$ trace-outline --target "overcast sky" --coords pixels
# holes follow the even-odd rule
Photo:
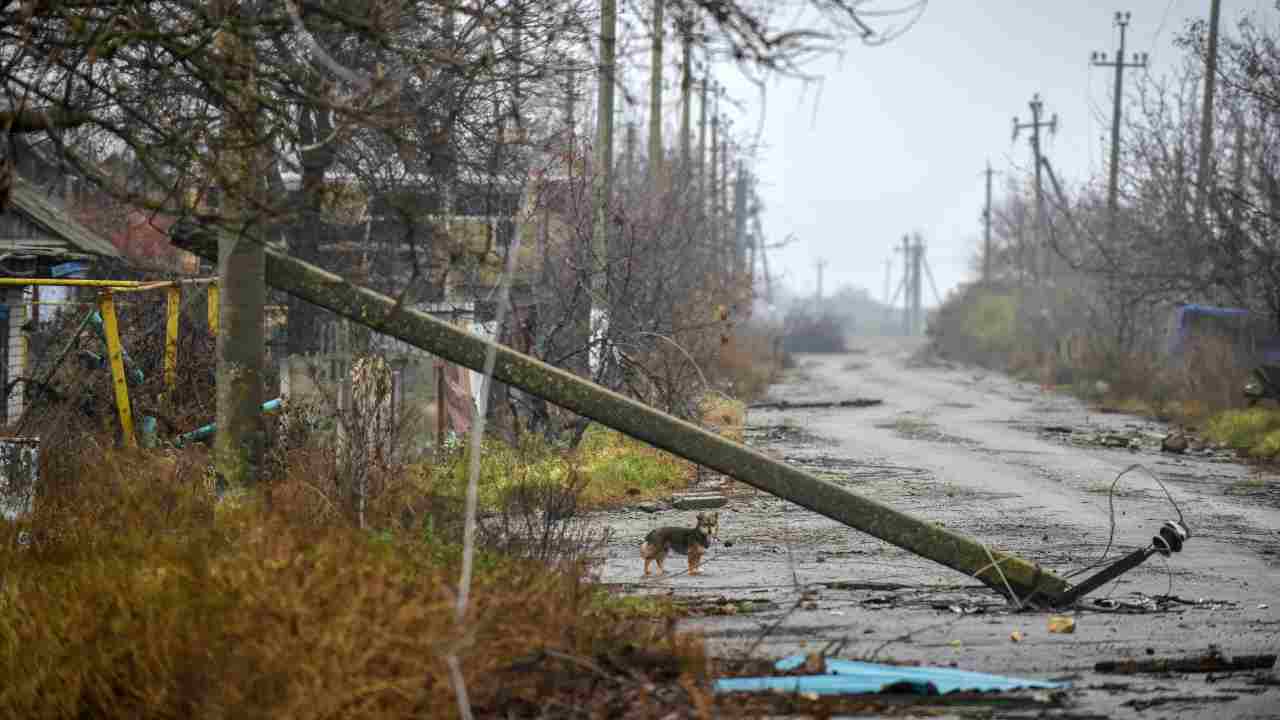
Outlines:
[[[904,233],[919,229],[928,244],[927,257],[942,294],[973,276],[968,266],[981,238],[982,172],[988,159],[999,173],[1020,172],[1030,167],[1027,134],[1011,142],[1012,117],[1029,120],[1028,102],[1036,91],[1042,95],[1046,115],[1059,114],[1059,130],[1043,147],[1065,182],[1076,185],[1104,168],[1114,71],[1089,65],[1092,50],[1114,54],[1119,36],[1112,18],[1118,9],[1132,12],[1126,51],[1149,53],[1151,74],[1167,73],[1181,58],[1172,41],[1193,17],[1208,17],[1209,0],[1020,0],[932,0],[917,25],[891,44],[874,48],[851,42],[843,57],[824,59],[808,68],[825,78],[820,89],[782,78],[767,85],[767,103],[735,71],[725,68],[719,77],[748,108],[734,122],[735,128],[757,128],[762,111],[766,147],[758,162],[766,234],[773,243],[793,233],[799,241],[770,255],[771,265],[794,291],[812,293],[816,286],[815,260],[826,259],[825,289],[828,294],[843,285],[862,286],[879,299],[884,293],[886,260],[893,260],[894,288],[902,271],[901,254],[893,251]],[[1272,0],[1222,0],[1222,27],[1231,28],[1242,12],[1251,11],[1274,23],[1280,13]],[[926,282],[925,304],[935,303]],[[1126,71],[1126,87],[1138,71]]]

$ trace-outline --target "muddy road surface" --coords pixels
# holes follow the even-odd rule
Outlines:
[[[693,525],[694,510],[630,508],[599,517],[613,532],[601,578],[634,593],[669,594],[692,609],[682,627],[704,633],[718,656],[747,652],[768,658],[839,646],[841,657],[955,667],[976,671],[1072,681],[1064,703],[1042,707],[1046,717],[1280,717],[1280,686],[1273,672],[1106,675],[1093,670],[1098,661],[1190,656],[1217,648],[1227,656],[1274,653],[1280,649],[1280,482],[1272,473],[1236,463],[1229,453],[1195,447],[1181,456],[1160,452],[1165,427],[1138,417],[1092,411],[1079,401],[982,369],[919,360],[919,341],[857,338],[844,355],[802,355],[768,398],[796,402],[881,398],[883,404],[859,408],[752,410],[748,416],[747,443],[841,485],[1030,560],[1078,582],[1111,544],[1110,559],[1148,543],[1164,522],[1179,516],[1163,490],[1142,470],[1130,472],[1111,490],[1118,473],[1138,463],[1163,480],[1194,535],[1168,562],[1158,556],[1091,595],[1090,607],[1076,610],[1074,634],[1050,633],[1048,612],[1017,611],[972,579],[740,483],[715,478],[705,484],[729,497],[720,511],[722,542],[714,544],[700,576],[684,575],[683,557],[671,556],[664,578],[644,578],[638,548],[645,533],[659,525]],[[1028,712],[979,708],[1000,716]]]

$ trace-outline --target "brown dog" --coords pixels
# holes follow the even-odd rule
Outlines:
[[[698,567],[713,537],[718,536],[718,512],[714,513],[697,513],[695,528],[663,527],[655,529],[646,535],[645,540],[641,547],[641,555],[644,560],[644,576],[650,575],[650,562],[656,562],[660,574],[665,574],[664,562],[668,553],[672,551],[688,556],[688,571],[690,575],[699,574]]]

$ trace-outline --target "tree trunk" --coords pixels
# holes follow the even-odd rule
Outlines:
[[[224,176],[227,217],[233,218],[236,232],[224,234],[219,239],[220,322],[216,348],[217,410],[217,431],[214,444],[215,467],[220,482],[233,488],[255,484],[261,464],[265,433],[260,412],[263,392],[264,350],[263,315],[265,300],[265,257],[262,242],[246,234],[254,223],[252,202],[263,175],[254,149],[257,145],[257,111],[254,87],[254,50],[237,35],[240,19],[232,18],[229,29],[221,30],[217,43],[225,65],[227,114],[220,162]],[[229,15],[242,12],[245,8],[229,3],[224,6]]]
[[[616,0],[603,0],[601,4],[600,71],[598,81],[597,132],[593,173],[593,225],[592,240],[579,262],[579,277],[580,289],[586,296],[585,301],[579,301],[575,309],[575,340],[583,350],[574,368],[585,377],[590,377],[589,351],[593,303],[592,297],[608,297],[609,212],[613,170],[613,136],[616,39]]]
[[[293,223],[289,246],[291,254],[307,262],[320,265],[320,247],[325,241],[328,229],[323,217],[325,177],[336,156],[331,145],[321,142],[333,132],[329,110],[316,107],[301,109],[299,116],[299,139],[305,145],[314,146],[300,153],[302,176],[296,205],[297,217]],[[320,308],[292,297],[288,301],[287,351],[290,355],[320,352],[321,335]]]

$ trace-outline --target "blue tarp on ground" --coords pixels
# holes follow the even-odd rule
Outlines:
[[[988,692],[1027,689],[1066,689],[1069,683],[1008,677],[948,668],[908,667],[835,659],[826,659],[827,673],[820,675],[721,679],[715,682],[715,692],[755,692],[770,691],[820,694],[824,695],[880,693],[887,687],[907,685],[915,692],[945,694],[958,691]],[[805,657],[791,656],[778,661],[775,666],[779,671],[793,670],[803,665]]]

